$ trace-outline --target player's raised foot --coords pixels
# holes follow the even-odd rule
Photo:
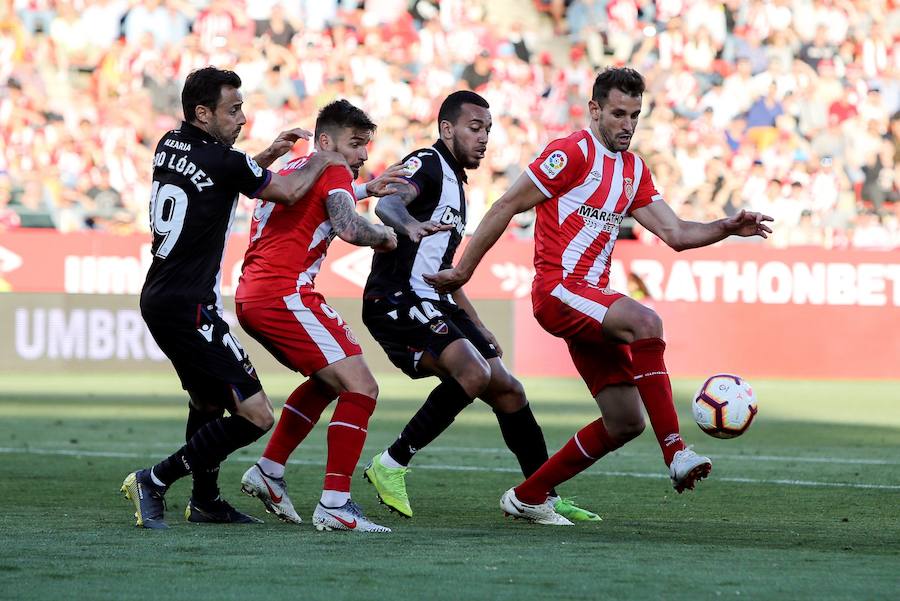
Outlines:
[[[586,509],[578,507],[574,504],[573,499],[550,496],[548,500],[553,506],[555,512],[570,520],[572,522],[602,521],[602,518],[597,514]]]
[[[675,489],[679,494],[688,489],[692,490],[698,481],[707,477],[710,473],[712,468],[710,459],[704,456],[700,456],[689,447],[675,453],[672,461],[670,465],[670,475]]]
[[[516,497],[514,488],[511,488],[502,495],[500,501],[500,506],[506,515],[516,518],[522,518],[540,524],[567,526],[574,525],[570,520],[556,512],[550,499],[540,504],[531,504],[522,502]]]
[[[361,532],[391,533],[391,529],[373,522],[364,516],[361,508],[350,499],[345,504],[337,508],[328,508],[318,502],[312,517],[313,524],[317,530],[324,531],[343,530]]]
[[[262,520],[239,511],[219,496],[216,500],[209,501],[197,502],[191,499],[185,509],[185,519],[190,522],[199,523],[215,523],[222,524],[226,523],[245,524],[251,524],[262,523]]]
[[[169,526],[163,521],[165,506],[164,496],[166,489],[153,483],[150,474],[150,469],[144,469],[128,474],[120,489],[126,498],[133,502],[135,509],[136,526],[151,529],[164,529]]]
[[[246,494],[257,498],[264,504],[266,511],[275,515],[284,522],[300,524],[302,520],[296,511],[287,493],[287,486],[284,478],[274,478],[265,474],[257,463],[245,472],[241,480],[241,490]]]
[[[381,454],[377,454],[366,467],[363,474],[364,478],[372,484],[376,490],[379,501],[395,512],[408,518],[412,517],[413,513],[410,505],[405,482],[405,476],[409,471],[408,467],[393,468],[384,466],[381,461]]]

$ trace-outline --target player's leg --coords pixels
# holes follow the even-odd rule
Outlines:
[[[233,415],[208,420],[197,429],[183,447],[151,468],[137,471],[127,475],[121,490],[135,503],[137,525],[152,528],[166,527],[163,521],[163,496],[172,483],[194,471],[202,472],[215,469],[230,453],[257,440],[271,427],[274,419],[271,407],[246,353],[229,330],[227,323],[211,309],[199,306],[196,312],[196,321],[189,322],[187,326],[178,320],[160,323],[148,322],[154,337],[172,361],[185,389],[189,391],[191,398],[201,406],[219,406],[228,409]],[[193,521],[244,522],[259,521],[234,510],[221,499],[198,508],[189,503],[186,514],[190,520],[196,509],[208,510],[205,515],[198,514]]]
[[[556,523],[546,514],[548,498],[552,489],[585,470],[606,454],[618,448],[639,434],[644,428],[640,399],[634,386],[623,384],[605,386],[594,398],[601,411],[602,417],[590,423],[577,432],[568,442],[531,476],[520,485],[508,491],[501,501],[501,507],[508,513],[517,517],[524,517],[540,523]]]
[[[191,499],[202,502],[215,500],[220,494],[218,485],[219,465],[200,471],[193,471],[192,476],[192,488]],[[224,408],[205,404],[191,399],[189,403],[189,411],[185,434],[185,442],[189,441],[200,428],[209,422],[224,416]]]
[[[662,338],[663,334],[662,321],[656,313],[647,307],[627,297],[623,297],[611,305],[603,321],[604,334],[630,344],[635,385],[638,389],[671,476],[676,490],[692,489],[697,481],[707,476],[711,470],[711,463],[708,458],[697,455],[693,450],[687,448],[680,435],[677,413],[675,409],[670,379],[664,360],[665,343]]]
[[[360,507],[351,500],[351,482],[353,472],[359,460],[366,438],[369,420],[375,408],[379,387],[360,353],[331,364],[316,372],[314,377],[330,388],[339,391],[337,403],[327,433],[327,462],[322,494],[313,515],[313,524],[320,530],[353,530],[363,532],[390,532],[389,528],[376,524],[364,516]]]
[[[440,355],[436,358],[430,351],[423,354],[418,366],[419,373],[435,375],[441,379],[440,383],[431,391],[423,404],[404,427],[397,439],[384,451],[373,458],[366,468],[364,476],[376,489],[379,499],[391,509],[407,517],[412,517],[412,511],[407,492],[405,478],[414,455],[433,441],[451,425],[455,419],[487,386],[490,380],[490,365],[466,338],[458,337],[440,351],[436,347],[430,350]],[[459,331],[451,324],[450,329],[455,336],[460,336]]]
[[[361,351],[344,326],[343,319],[329,308],[323,309],[324,299],[312,289],[304,292],[254,303],[237,303],[237,316],[243,328],[285,366],[308,376],[330,363]],[[243,474],[241,481],[241,491],[258,498],[269,512],[290,523],[302,522],[287,493],[285,478],[285,466],[290,455],[312,430],[327,405],[337,397],[337,392],[315,378],[310,378],[294,390],[285,403],[277,426],[260,459]]]
[[[338,396],[332,390],[314,378],[310,378],[294,390],[285,403],[275,429],[260,459],[243,474],[241,481],[241,491],[257,498],[264,504],[266,510],[288,523],[301,523],[302,519],[296,511],[287,492],[287,484],[285,480],[285,467],[289,457],[296,448],[310,433],[324,410]]]
[[[494,357],[488,360],[491,367],[491,381],[480,397],[493,409],[506,445],[516,457],[524,476],[527,478],[536,472],[548,459],[548,453],[542,430],[536,420],[525,395],[524,387],[508,370],[500,357]],[[572,499],[563,498],[558,495],[554,487],[547,491],[552,504],[557,512],[573,521],[600,521],[600,517],[595,513],[576,506]]]

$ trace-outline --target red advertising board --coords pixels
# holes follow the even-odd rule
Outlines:
[[[664,320],[668,345],[667,360],[672,374],[697,376],[731,370],[746,376],[872,378],[900,378],[900,251],[856,251],[813,248],[775,249],[755,243],[723,244],[678,254],[663,246],[649,246],[626,241],[617,244],[612,269],[611,287],[624,291],[629,273],[640,275],[649,290],[652,305]],[[123,237],[99,233],[62,234],[42,231],[12,231],[0,235],[0,289],[15,292],[37,292],[105,294],[138,294],[150,259],[148,238],[140,235]],[[505,238],[490,252],[465,290],[473,299],[507,299],[512,301],[514,326],[513,367],[521,375],[574,375],[564,344],[544,333],[532,319],[530,304],[533,246],[531,242]],[[329,298],[359,298],[369,268],[371,249],[354,247],[335,240],[316,285]],[[223,293],[230,294],[239,276],[246,235],[234,235],[229,242],[222,274]]]

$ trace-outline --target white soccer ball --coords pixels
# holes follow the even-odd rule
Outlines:
[[[758,411],[756,397],[750,384],[741,377],[730,374],[716,374],[706,380],[693,397],[692,410],[695,421],[703,431],[713,437],[725,439],[737,437],[744,433],[749,427]]]

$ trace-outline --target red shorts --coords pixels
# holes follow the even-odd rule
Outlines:
[[[554,286],[535,290],[533,294],[534,314],[539,324],[548,332],[566,341],[574,364],[594,397],[605,387],[616,384],[633,384],[633,372],[630,345],[605,340],[602,331],[602,322],[609,307],[625,295],[608,289],[602,289],[586,282],[561,282]]]
[[[236,313],[241,326],[285,366],[308,376],[331,364],[348,357],[362,354],[362,350],[350,327],[335,310],[326,304],[323,296],[309,287],[302,287],[301,292],[270,300],[236,303]]]

